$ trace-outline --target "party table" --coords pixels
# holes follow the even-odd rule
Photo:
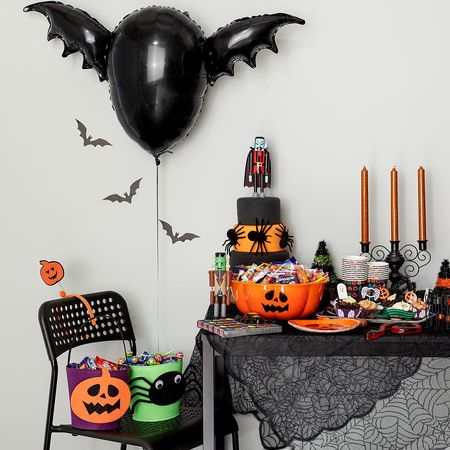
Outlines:
[[[202,330],[197,337],[203,352],[193,355],[193,360],[186,373],[188,380],[195,378],[198,387],[202,385],[204,432],[204,449],[211,450],[215,448],[214,436],[215,378],[215,355],[222,355],[229,383],[232,406],[235,412],[242,413],[252,412],[260,422],[260,434],[262,445],[269,450],[288,447],[295,441],[312,441],[324,431],[340,429],[355,417],[362,417],[370,413],[378,400],[387,398],[395,394],[403,381],[416,374],[421,365],[422,359],[432,357],[446,358],[450,356],[450,334],[427,331],[422,334],[403,336],[389,334],[370,342],[365,340],[364,329],[359,328],[346,333],[322,334],[304,333],[288,327],[282,333],[267,335],[249,336],[225,339]],[[401,438],[402,430],[397,430],[397,438]]]

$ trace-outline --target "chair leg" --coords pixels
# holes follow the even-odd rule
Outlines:
[[[43,449],[46,450],[50,450],[51,434],[50,428],[47,426],[45,430],[44,445]]]
[[[58,367],[55,359],[52,363],[52,368],[50,384],[48,403],[45,431],[44,443],[43,450],[50,450],[50,446],[51,440],[53,417],[55,405],[55,400],[57,384],[58,374]]]
[[[233,450],[239,450],[239,439],[238,432],[236,431],[232,433],[232,446]]]
[[[127,448],[127,444],[122,443],[121,446],[120,450],[126,450]]]

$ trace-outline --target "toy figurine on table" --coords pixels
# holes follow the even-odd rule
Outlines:
[[[210,302],[210,303],[214,305],[214,318],[222,317],[222,318],[226,317],[226,310],[230,303],[230,286],[231,274],[229,270],[227,270],[227,259],[225,253],[215,253],[214,270],[209,271]]]
[[[249,187],[253,187],[254,189],[253,197],[264,197],[264,187],[270,187],[271,181],[271,168],[270,155],[267,149],[268,147],[264,137],[255,137],[254,143],[247,156],[244,179],[244,186]]]

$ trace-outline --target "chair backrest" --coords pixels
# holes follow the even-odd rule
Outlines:
[[[39,320],[49,359],[54,361],[60,355],[72,348],[89,343],[116,340],[123,340],[128,341],[130,350],[136,351],[135,337],[127,305],[123,297],[114,291],[105,291],[97,293],[86,294],[82,295],[90,304],[97,319],[95,326],[88,322],[89,314],[81,300],[75,297],[66,297],[44,302],[39,309]]]

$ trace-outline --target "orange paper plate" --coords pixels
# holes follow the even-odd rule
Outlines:
[[[353,319],[348,318],[330,319],[326,319],[322,318],[318,320],[289,320],[288,323],[295,328],[302,331],[318,333],[335,333],[348,331],[353,329],[359,326],[360,321]]]

